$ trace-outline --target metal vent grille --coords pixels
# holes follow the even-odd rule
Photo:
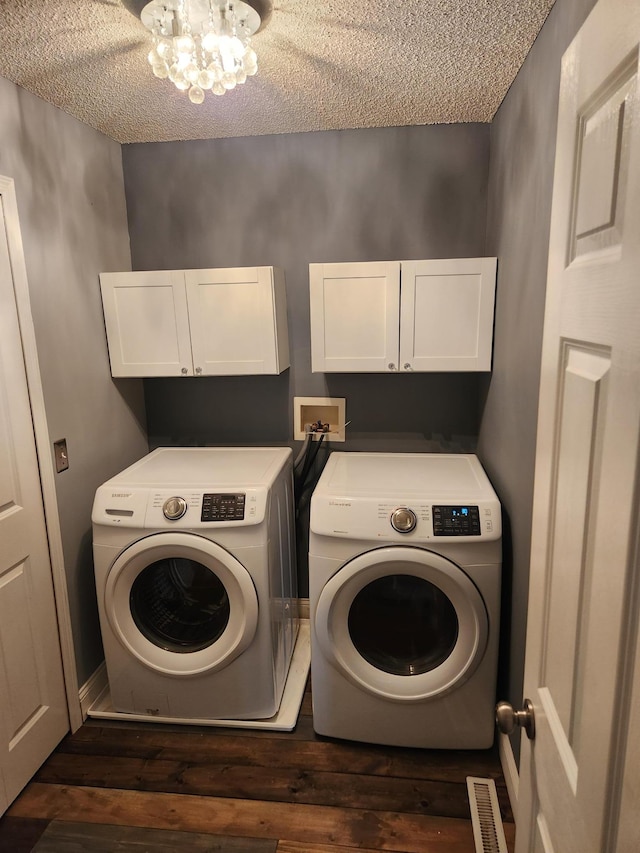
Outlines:
[[[466,778],[470,806],[476,853],[508,853],[500,812],[495,784],[492,779],[473,777]]]

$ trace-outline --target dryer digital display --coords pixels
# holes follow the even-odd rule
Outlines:
[[[453,506],[438,505],[432,507],[433,515],[433,530],[435,536],[470,536],[481,535],[479,512],[478,506],[467,506],[463,505]]]
[[[215,494],[205,493],[203,497],[201,517],[201,522],[229,521],[240,520],[244,520],[245,500],[245,494]]]

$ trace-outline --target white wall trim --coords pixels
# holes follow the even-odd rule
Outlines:
[[[48,538],[65,684],[71,731],[77,730],[83,722],[78,690],[77,673],[70,614],[67,585],[50,442],[31,309],[24,251],[20,228],[17,201],[13,179],[0,175],[0,192],[4,207],[9,254],[14,282],[15,294],[33,421]]]
[[[507,735],[499,734],[499,755],[506,784],[514,820],[517,824],[517,814],[519,787],[519,774],[510,740]]]
[[[83,719],[86,720],[88,715],[88,711],[97,701],[108,686],[108,679],[105,661],[103,661],[80,689],[79,694],[80,705],[82,710]]]

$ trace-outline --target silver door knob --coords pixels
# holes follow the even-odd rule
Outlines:
[[[393,364],[392,362],[388,364],[388,368],[390,371],[394,371],[396,370],[396,366],[394,362]]]
[[[188,368],[184,367],[180,369],[182,370],[181,371],[182,375],[187,375],[188,373]]]
[[[535,717],[533,705],[529,699],[524,699],[524,709],[515,711],[512,705],[505,701],[501,701],[496,705],[495,714],[496,721],[499,731],[504,734],[511,734],[517,726],[524,729],[529,739],[533,740],[535,736]]]
[[[408,362],[404,364],[403,369],[407,371],[411,371],[413,369],[411,363]]]

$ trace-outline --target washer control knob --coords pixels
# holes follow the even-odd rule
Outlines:
[[[183,497],[174,496],[165,501],[162,508],[164,516],[169,520],[177,520],[183,517],[187,510],[187,502]]]
[[[406,507],[402,507],[395,509],[391,516],[391,524],[394,529],[401,533],[409,533],[416,527],[417,521],[417,517],[413,510]]]

